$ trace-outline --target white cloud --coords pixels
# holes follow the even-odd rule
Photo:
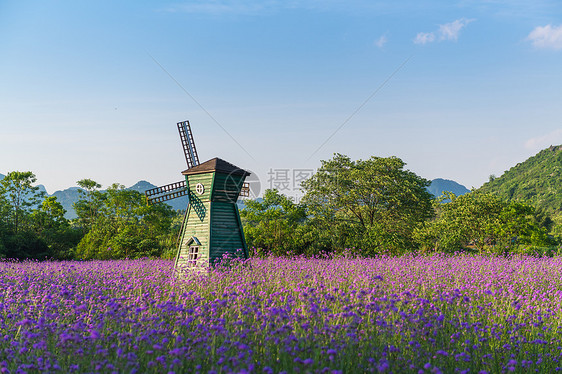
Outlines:
[[[557,129],[545,135],[535,137],[527,140],[524,145],[526,149],[533,150],[539,150],[547,147],[551,145],[557,145],[562,144],[562,129]]]
[[[415,40],[414,38],[414,43],[417,44],[424,44],[432,42],[435,40],[435,34],[431,32],[429,33],[427,33],[421,32],[417,34]]]
[[[374,42],[374,43],[377,47],[381,48],[386,44],[388,40],[386,36],[384,35],[382,35],[379,39]]]
[[[535,48],[548,49],[552,49],[557,50],[562,49],[562,25],[556,26],[552,26],[549,24],[545,26],[538,26],[528,35],[527,40],[530,40]]]
[[[447,40],[451,41],[456,41],[458,37],[461,30],[475,19],[471,19],[461,18],[449,23],[444,24],[439,26],[438,30],[434,32],[421,32],[417,34],[414,40],[414,44],[426,44],[437,40],[442,41]]]
[[[463,28],[475,19],[468,19],[462,18],[446,24],[439,26],[439,30],[438,32],[440,40],[452,40],[456,41],[461,30]]]

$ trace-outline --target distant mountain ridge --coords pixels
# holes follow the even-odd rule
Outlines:
[[[64,208],[66,211],[65,217],[68,219],[75,219],[77,216],[72,205],[79,200],[81,188],[77,187],[71,187],[64,190],[54,192],[51,196],[55,196]],[[175,210],[182,210],[186,208],[188,203],[187,195],[165,202]],[[157,187],[149,182],[142,180],[131,186],[126,189],[138,191],[143,194],[148,190]]]
[[[72,219],[77,218],[77,216],[72,205],[80,199],[80,192],[82,189],[78,187],[72,187],[62,190],[56,191],[52,194],[48,194],[44,185],[37,185],[39,192],[43,192],[46,197],[53,196],[57,198],[57,200],[63,207],[66,211],[65,216],[68,219]],[[188,201],[187,196],[185,196],[165,202],[175,210],[183,210],[187,207]],[[127,188],[128,189],[135,190],[143,194],[147,190],[158,187],[149,182],[142,180],[132,186]],[[6,176],[0,173],[0,181]]]
[[[72,187],[62,190],[56,191],[52,194],[48,194],[43,185],[37,185],[40,191],[46,194],[44,196],[52,196],[56,197],[66,211],[65,217],[68,219],[73,219],[77,217],[72,205],[79,200],[81,188],[77,187]],[[432,194],[437,197],[442,195],[443,191],[448,191],[452,192],[458,196],[470,192],[467,188],[454,181],[445,179],[438,178],[433,180],[427,189]],[[179,198],[173,199],[165,202],[175,210],[184,210],[188,204],[188,200],[187,195]],[[137,191],[144,194],[147,190],[158,187],[147,181],[142,180],[127,188],[128,189]],[[243,209],[244,205],[243,201],[238,201],[239,209]],[[0,173],[0,181],[6,176]]]
[[[471,191],[464,186],[454,181],[440,178],[435,178],[437,179],[432,180],[430,186],[426,188],[430,193],[436,197],[440,196],[445,192],[451,192],[458,196],[459,196],[467,193]]]

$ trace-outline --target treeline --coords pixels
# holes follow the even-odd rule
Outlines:
[[[559,251],[560,239],[552,236],[553,221],[548,214],[523,201],[506,201],[493,194],[476,191],[460,196],[448,194],[436,199],[426,190],[430,182],[405,169],[403,160],[393,157],[353,161],[349,157],[339,154],[324,162],[315,174],[303,183],[304,197],[298,203],[274,190],[267,190],[262,200],[249,200],[240,212],[250,253],[254,255],[310,255],[345,252],[365,256],[381,254],[398,255],[413,252],[444,252],[471,251],[500,254],[514,253],[549,254]],[[142,194],[115,183],[103,192],[99,183],[89,179],[78,181],[81,197],[73,206],[78,218],[69,220],[64,217],[65,210],[55,197],[45,197],[34,185],[36,178],[32,172],[10,172],[0,183],[0,258],[39,259],[106,259],[152,257],[172,258],[176,250],[176,241],[183,217],[183,212],[177,212],[165,204],[147,205]]]
[[[557,252],[559,243],[550,233],[553,223],[547,214],[524,202],[518,201],[505,201],[493,194],[474,191],[458,197],[450,193],[436,200],[427,190],[430,182],[405,169],[403,161],[395,157],[385,158],[373,157],[367,160],[352,161],[349,157],[337,154],[332,160],[324,161],[317,173],[303,184],[304,197],[297,203],[275,190],[267,190],[262,201],[248,201],[241,213],[247,242],[251,252],[258,255],[271,253],[277,255],[330,253],[342,251],[369,256],[380,254],[398,255],[409,252],[442,252],[473,251],[499,254],[514,253],[545,254]]]
[[[34,185],[36,178],[32,172],[23,172],[15,171],[8,173],[0,183],[0,258],[37,259],[105,259],[152,257],[169,256],[173,255],[177,233],[181,221],[180,214],[164,204],[147,206],[144,196],[137,191],[125,189],[122,185],[114,184],[105,191],[100,191],[101,185],[90,179],[79,180],[81,198],[73,205],[78,217],[73,220],[66,219],[64,209],[54,196],[45,197]]]

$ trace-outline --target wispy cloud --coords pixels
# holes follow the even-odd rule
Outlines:
[[[461,30],[463,28],[475,19],[468,19],[462,18],[446,24],[439,26],[439,32],[440,40],[451,40],[456,41]]]
[[[435,34],[432,32],[427,33],[421,32],[417,34],[415,40],[414,38],[414,43],[417,44],[424,44],[432,42],[435,40]]]
[[[562,25],[556,26],[552,26],[549,24],[545,26],[539,26],[534,29],[530,33],[527,38],[536,48],[545,49],[549,49],[558,50],[562,49]]]
[[[562,144],[562,129],[557,129],[547,134],[531,138],[526,141],[524,145],[526,149],[532,150],[536,150],[545,148],[551,145],[555,145]]]
[[[461,30],[465,27],[470,23],[474,21],[474,19],[461,18],[449,23],[444,24],[439,26],[438,30],[434,32],[422,32],[418,33],[414,39],[414,44],[425,44],[430,43],[436,41],[457,41]]]
[[[381,35],[374,43],[374,45],[380,48],[381,48],[386,44],[388,40],[386,36],[387,35]]]

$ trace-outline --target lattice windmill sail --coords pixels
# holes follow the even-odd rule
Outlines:
[[[188,191],[186,187],[186,180],[173,183],[152,189],[145,192],[146,197],[149,204],[161,202],[188,195]],[[199,160],[192,133],[189,121],[178,122],[177,125],[188,169],[199,164]]]
[[[161,202],[182,196],[188,196],[189,201],[178,240],[178,247],[175,264],[176,269],[184,269],[191,270],[205,268],[215,263],[224,256],[248,258],[248,254],[236,201],[241,196],[249,196],[249,185],[243,181],[250,173],[220,158],[214,158],[200,164],[189,121],[184,121],[177,124],[180,137],[188,169],[182,172],[186,180],[145,191],[148,204]]]
[[[187,164],[188,168],[190,168],[199,165],[199,160],[198,155],[196,150],[190,125],[189,121],[184,121],[177,124],[183,149]]]

